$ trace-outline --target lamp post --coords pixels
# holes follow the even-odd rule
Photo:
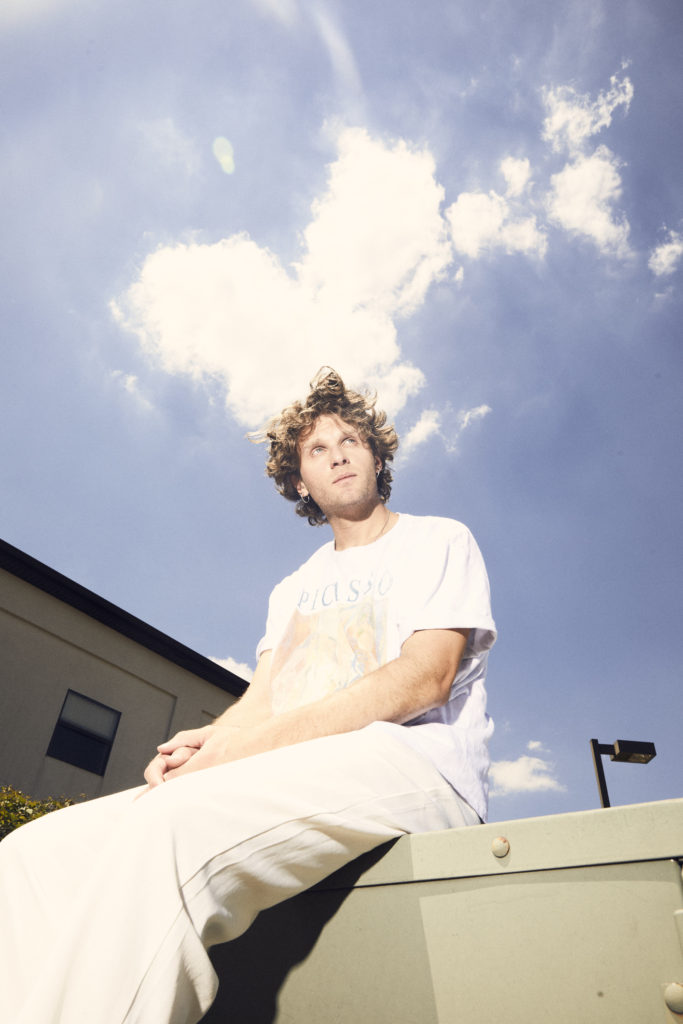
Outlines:
[[[602,807],[607,809],[610,805],[601,757],[609,753],[611,761],[615,761],[646,764],[656,756],[655,743],[636,741],[618,740],[612,745],[599,743],[597,739],[591,739],[590,743]]]

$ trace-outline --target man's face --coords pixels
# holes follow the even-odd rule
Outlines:
[[[372,452],[367,442],[363,441],[355,427],[345,422],[335,415],[323,415],[315,421],[310,431],[299,439],[300,467],[300,477],[296,487],[303,498],[309,493],[327,517],[371,510],[379,500],[376,479],[382,463]]]

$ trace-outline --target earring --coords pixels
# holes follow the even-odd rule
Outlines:
[[[304,495],[300,495],[300,500],[305,504],[309,504],[310,502],[310,497],[309,493]]]

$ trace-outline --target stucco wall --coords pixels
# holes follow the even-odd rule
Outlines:
[[[206,723],[236,700],[234,696],[9,572],[0,569],[0,784],[11,784],[36,797],[57,796],[99,796],[141,783],[141,770],[153,754],[156,744],[177,730]],[[104,777],[44,755],[69,688],[120,711],[121,717]]]

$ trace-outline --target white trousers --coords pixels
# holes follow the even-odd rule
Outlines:
[[[141,789],[131,790],[54,812],[15,831],[0,844],[0,1021],[11,1024],[195,1024],[212,1004],[218,980],[205,949],[243,934],[259,912],[307,888],[357,856],[402,833],[431,831],[477,823],[477,815],[443,780],[432,765],[376,724],[356,732],[322,738],[180,777],[134,799]]]

